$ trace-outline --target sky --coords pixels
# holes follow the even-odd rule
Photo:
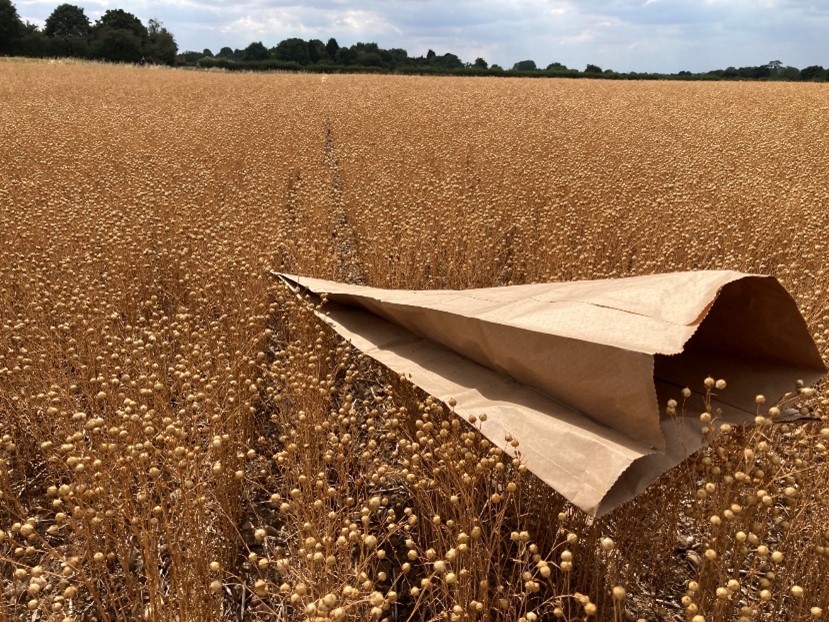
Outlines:
[[[360,41],[377,43],[382,48],[405,48],[411,56],[425,55],[430,48],[439,54],[452,52],[468,63],[480,57],[509,69],[517,61],[531,59],[542,68],[555,61],[579,70],[589,63],[622,72],[700,72],[719,68],[762,65],[774,60],[800,68],[812,65],[829,66],[829,0],[305,0],[241,0],[233,3],[216,0],[68,0],[81,7],[93,22],[108,9],[119,8],[134,14],[144,22],[155,17],[173,33],[181,51],[211,49],[215,54],[221,47],[242,48],[257,40],[270,47],[289,37],[327,40],[332,36],[344,47]],[[62,0],[13,0],[22,20],[41,24]]]

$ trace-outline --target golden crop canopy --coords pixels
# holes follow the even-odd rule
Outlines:
[[[522,460],[532,472],[585,512],[601,515],[633,497],[703,444],[698,410],[670,417],[659,407],[708,376],[728,379],[727,389],[717,395],[721,423],[742,424],[753,422],[756,395],[781,396],[799,379],[811,384],[827,372],[795,302],[775,278],[728,271],[698,271],[604,280],[535,284],[468,290],[386,290],[283,274],[277,275],[298,293],[328,297],[321,317],[355,347],[444,402],[454,398],[458,415],[488,414],[480,432],[506,451],[514,451],[504,439],[509,435],[519,440]]]

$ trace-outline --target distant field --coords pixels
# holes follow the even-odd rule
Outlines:
[[[735,430],[608,517],[591,522],[436,403],[348,349],[268,275],[269,269],[386,287],[457,288],[633,275],[692,269],[731,269],[775,275],[794,295],[824,358],[829,361],[829,89],[826,85],[783,83],[685,83],[226,73],[0,59],[0,621],[425,620],[530,622],[534,620],[805,620],[829,618],[829,435],[826,388],[799,394],[824,421]],[[717,405],[689,401],[678,407],[701,414]],[[778,396],[767,396],[757,413],[766,419]]]

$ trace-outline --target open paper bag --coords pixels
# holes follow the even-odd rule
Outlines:
[[[522,285],[484,289],[411,291],[373,288],[277,273],[297,293],[328,296],[321,317],[355,347],[444,402],[456,399],[455,412],[462,416],[488,414],[480,432],[499,447],[512,452],[504,437],[508,434],[519,440],[522,460],[532,472],[585,512],[600,516],[638,494],[656,478],[702,446],[699,417],[703,400],[691,400],[696,409],[683,417],[664,414],[668,398],[680,399],[682,387],[700,387],[705,376],[727,379],[727,388],[716,396],[721,422],[741,424],[754,421],[757,393],[774,399],[793,389],[796,379],[812,384],[827,371],[793,299],[775,278],[724,271],[700,271],[604,280]]]

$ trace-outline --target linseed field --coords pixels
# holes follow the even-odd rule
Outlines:
[[[829,620],[829,434],[826,390],[795,387],[781,406],[776,395],[757,399],[757,427],[724,430],[718,441],[604,519],[592,521],[487,442],[471,423],[349,348],[268,274],[270,269],[386,287],[459,288],[722,268],[775,275],[792,292],[825,360],[829,357],[829,90],[823,84],[650,82],[221,73],[5,59],[0,62],[0,621],[392,620],[396,621],[687,620]],[[698,379],[709,399],[663,405],[711,430],[729,379]],[[792,403],[824,421],[771,423]]]

